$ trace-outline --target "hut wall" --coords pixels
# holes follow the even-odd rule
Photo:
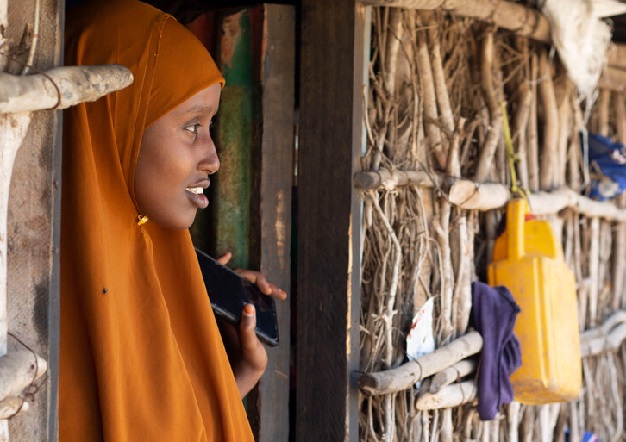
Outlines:
[[[11,182],[8,222],[8,327],[11,334],[8,341],[10,351],[24,350],[24,345],[48,361],[48,374],[31,386],[25,399],[29,402],[29,409],[14,416],[9,423],[11,440],[26,441],[56,441],[56,391],[58,344],[58,234],[60,199],[60,142],[59,137],[60,111],[38,111],[33,114],[27,135],[17,155]],[[59,8],[63,8],[64,1],[41,0],[39,38],[31,73],[45,71],[61,63],[60,54],[62,38]],[[27,24],[34,25],[36,1],[10,0],[9,5],[9,39],[11,46],[17,46]]]
[[[452,16],[443,12],[373,7],[372,16],[371,57],[366,102],[367,149],[361,160],[363,181],[356,180],[364,201],[362,262],[361,323],[361,371],[378,372],[398,367],[406,362],[405,344],[412,318],[428,299],[434,299],[434,339],[438,348],[466,334],[471,305],[471,281],[484,280],[512,181],[531,192],[531,210],[548,201],[544,216],[562,241],[566,262],[576,275],[581,332],[601,326],[608,318],[626,308],[625,283],[626,225],[618,208],[626,208],[626,197],[598,207],[584,196],[589,184],[588,168],[582,158],[579,133],[582,128],[626,141],[625,94],[602,89],[593,107],[586,108],[549,46],[472,19]],[[360,394],[360,441],[403,441],[500,440],[541,441],[564,440],[566,428],[571,441],[581,441],[585,431],[593,432],[602,440],[624,440],[623,406],[626,353],[619,342],[617,349],[583,357],[583,388],[578,401],[537,406],[511,404],[493,421],[479,421],[474,392],[459,384],[438,398],[436,409],[422,411],[418,397],[429,389],[430,378],[415,387],[380,395]],[[509,126],[517,161],[513,170],[509,167],[504,134],[505,121]],[[567,194],[574,200],[558,211],[549,195]],[[462,197],[453,194],[455,182],[472,184]],[[472,382],[474,366],[470,364],[463,378]],[[491,184],[477,189],[472,183]],[[599,211],[582,209],[586,205]]]

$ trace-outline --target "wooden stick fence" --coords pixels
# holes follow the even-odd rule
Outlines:
[[[622,387],[621,374],[626,358],[619,353],[624,328],[619,321],[596,330],[588,338],[584,329],[596,326],[609,313],[625,307],[623,275],[626,265],[619,251],[626,235],[626,205],[595,201],[579,193],[589,181],[578,132],[585,125],[594,133],[600,128],[612,137],[617,129],[624,140],[625,118],[615,116],[623,102],[615,103],[617,84],[626,84],[626,78],[607,87],[589,121],[559,62],[550,58],[545,47],[518,34],[495,33],[485,23],[510,29],[498,13],[508,6],[525,15],[524,6],[491,1],[485,8],[501,8],[488,18],[462,9],[485,6],[482,1],[366,1],[362,3],[393,6],[373,9],[374,35],[366,117],[368,145],[362,160],[363,171],[354,175],[354,187],[364,192],[364,230],[362,313],[362,411],[362,440],[419,440],[450,441],[457,437],[485,441],[505,440],[551,440],[571,425],[571,441],[579,441],[584,430],[592,429],[605,436],[623,428],[623,418],[610,411],[622,409]],[[503,207],[511,199],[510,184],[512,179],[499,130],[501,125],[497,105],[505,100],[517,162],[518,183],[531,190],[528,196],[532,212],[549,220],[563,245],[566,261],[575,272],[579,288],[579,301],[586,388],[581,401],[571,404],[534,407],[513,404],[503,411],[506,419],[488,424],[479,422],[473,407],[459,406],[476,398],[471,376],[475,373],[476,357],[453,360],[424,379],[422,361],[405,364],[402,344],[412,316],[427,297],[436,296],[434,332],[438,352],[464,333],[465,315],[460,313],[469,284],[488,263]],[[620,71],[620,57],[610,54],[611,71]],[[445,93],[441,93],[439,64],[443,65]],[[451,126],[445,117],[448,107],[454,113]],[[419,389],[411,387],[414,379],[422,379]],[[600,394],[607,398],[604,410],[600,404]],[[487,155],[483,148],[488,145],[496,148]],[[389,335],[395,348],[389,353]],[[397,261],[399,243],[403,259]]]
[[[359,385],[365,395],[383,395],[397,392],[411,388],[418,382],[432,376],[432,382],[424,383],[427,387],[417,402],[417,410],[428,410],[457,407],[462,404],[474,401],[478,395],[473,381],[457,382],[475,373],[478,366],[477,361],[468,358],[477,354],[481,351],[483,343],[482,337],[476,332],[471,332],[430,353],[392,369],[360,374]],[[610,316],[602,325],[584,332],[580,334],[581,358],[588,358],[610,352],[617,352],[626,338],[626,311],[619,311]]]
[[[354,179],[355,187],[361,190],[381,189],[388,190],[395,190],[400,187],[409,185],[430,188],[448,189],[447,201],[462,209],[485,211],[503,208],[511,198],[510,189],[502,184],[490,183],[478,184],[471,180],[456,178],[447,178],[441,174],[423,171],[394,171],[382,169],[376,171],[357,172]],[[593,200],[567,188],[548,192],[536,192],[528,195],[529,203],[533,214],[543,216],[556,215],[563,210],[570,209],[584,216],[601,218],[610,221],[626,222],[626,209],[617,208],[612,202],[601,202]]]
[[[362,3],[374,6],[382,6],[398,8],[424,10],[442,10],[463,17],[472,18],[493,24],[500,28],[509,30],[515,34],[545,43],[551,43],[549,23],[543,15],[537,11],[526,6],[505,0],[361,0]],[[609,60],[600,80],[600,87],[608,90],[621,91],[626,89],[626,70],[622,67],[624,58],[620,53],[626,50],[623,46],[610,52]]]
[[[457,15],[489,22],[496,24],[498,27],[510,30],[520,35],[544,42],[550,42],[550,29],[547,20],[537,11],[518,4],[502,0],[495,1],[491,0],[361,0],[365,5],[393,7],[408,9],[431,10],[440,9]]]

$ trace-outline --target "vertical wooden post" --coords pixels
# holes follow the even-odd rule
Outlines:
[[[263,49],[261,54],[262,126],[260,181],[261,255],[260,270],[273,282],[289,291],[291,270],[291,212],[294,136],[295,52],[295,10],[293,6],[264,4]],[[268,366],[260,384],[260,425],[258,437],[259,442],[288,441],[289,434],[290,343],[290,309],[291,297],[287,301],[277,303],[280,337],[280,346],[268,349]]]
[[[24,113],[0,115],[0,162],[0,357],[7,354],[8,330],[7,299],[7,273],[8,268],[7,257],[8,240],[7,235],[7,223],[9,200],[9,192],[12,173],[17,152],[27,132],[31,117],[29,111]],[[1,420],[0,425],[0,441],[9,441],[9,429],[7,420]]]
[[[261,9],[256,7],[248,10],[228,11],[220,15],[219,24],[222,30],[220,38],[220,51],[216,58],[224,76],[227,85],[222,92],[216,143],[221,162],[220,170],[213,178],[212,195],[212,206],[210,227],[213,231],[215,249],[210,251],[219,256],[230,251],[233,255],[232,265],[241,268],[258,268],[258,251],[254,217],[255,213],[253,164],[258,154],[259,141],[256,132],[260,120],[258,82],[253,59],[257,52],[261,42],[255,40],[254,29],[255,19]]]
[[[0,200],[0,357],[5,355],[7,351],[8,325],[7,308],[7,262],[6,258],[7,250],[7,227],[6,223],[8,210],[8,194],[13,163],[18,146],[16,147],[14,152],[10,152],[9,141],[3,138],[1,155],[0,168],[1,179]],[[0,47],[4,48],[8,48],[8,41],[5,34],[8,27],[8,0],[0,0]],[[0,131],[4,138],[11,129],[9,115],[2,115],[0,118]],[[0,441],[9,441],[8,421],[0,421]],[[6,58],[1,55],[0,62],[0,68],[4,69]],[[13,156],[9,163],[8,156]]]
[[[300,84],[300,118],[298,168],[298,196],[297,338],[297,388],[296,441],[358,440],[359,414],[355,373],[359,368],[360,247],[361,197],[353,188],[352,177],[358,166],[364,142],[363,131],[363,96],[366,83],[364,76],[369,56],[369,8],[350,0],[302,0],[302,10]]]

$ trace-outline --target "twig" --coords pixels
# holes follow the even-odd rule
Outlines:
[[[428,121],[438,120],[438,115],[434,80],[433,75],[426,36],[424,32],[417,31],[416,35],[417,43],[417,67],[421,81],[423,105],[423,109],[425,118],[424,122],[425,132],[428,138],[432,154],[441,169],[445,169],[446,161],[446,157],[442,143],[441,132],[437,126]],[[417,21],[417,25],[421,26],[421,21]]]
[[[374,373],[363,373],[360,378],[359,383],[361,389],[365,394],[376,395],[407,389],[419,381],[447,367],[480,351],[483,341],[481,336],[476,332],[471,332],[432,352],[417,359],[390,370]]]
[[[540,174],[538,160],[539,157],[537,119],[537,83],[534,81],[537,77],[538,61],[535,53],[531,51],[530,58],[530,79],[533,80],[530,84],[531,102],[530,100],[529,118],[527,131],[528,149],[528,171],[529,189],[532,191],[539,191]]]
[[[477,396],[477,389],[475,383],[472,381],[450,385],[445,387],[436,394],[427,393],[419,397],[416,403],[416,408],[419,410],[429,410],[436,409],[453,408],[466,403],[472,402]]]
[[[476,371],[478,364],[475,359],[464,359],[448,367],[434,375],[430,384],[429,393],[433,394],[437,393],[440,389],[469,375]]]
[[[483,57],[481,65],[481,84],[485,101],[488,107],[490,120],[488,124],[488,131],[485,143],[481,150],[479,161],[475,175],[476,182],[484,182],[487,178],[491,169],[493,159],[500,139],[502,128],[503,118],[498,98],[494,92],[498,88],[494,85],[493,76],[493,71],[496,70],[494,63],[494,40],[495,28],[490,28],[485,32],[482,51]]]
[[[543,129],[541,164],[540,186],[542,190],[550,190],[557,187],[557,182],[556,173],[558,158],[558,145],[559,121],[552,77],[550,73],[551,68],[546,50],[541,50],[539,60],[539,73],[543,79],[539,85],[539,90],[544,114]]]

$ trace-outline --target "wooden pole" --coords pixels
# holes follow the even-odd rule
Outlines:
[[[37,74],[26,76],[17,76],[6,73],[0,73],[0,113],[15,113],[49,109],[64,109],[82,102],[94,101],[105,94],[121,89],[132,83],[134,77],[126,67],[118,65],[103,65],[101,66],[79,66],[54,68],[44,74]]]
[[[370,395],[380,395],[399,391],[409,388],[417,382],[452,365],[459,361],[479,352],[483,344],[483,340],[478,332],[471,332],[438,349],[413,361],[408,362],[396,368],[379,372],[362,374],[359,380],[359,384],[363,393]]]
[[[557,215],[562,209],[570,208],[585,216],[596,216],[611,221],[626,221],[626,209],[617,208],[612,202],[599,202],[586,197],[571,189],[561,189],[548,192],[537,192],[529,195],[531,211],[537,215]],[[503,207],[510,200],[510,191],[507,186],[500,184],[478,184],[471,180],[448,178],[452,181],[448,193],[448,200],[454,205],[463,209],[485,211]],[[384,188],[389,191],[405,185],[414,185],[426,187],[434,187],[433,182],[445,183],[445,179],[439,175],[434,175],[421,171],[390,171],[383,169],[376,172],[359,172],[355,174],[354,182],[357,189],[366,190],[373,188]]]
[[[549,22],[536,10],[504,0],[361,0],[362,3],[377,6],[397,7],[408,9],[422,9],[427,10],[442,9],[463,17],[468,17],[496,24],[498,27],[511,30],[535,40],[546,42],[551,42]]]
[[[539,84],[539,96],[543,109],[543,136],[541,150],[540,188],[543,190],[549,190],[557,188],[556,172],[558,159],[558,146],[559,118],[554,88],[552,67],[548,58],[547,49],[542,47],[539,58],[539,74],[541,81]]]
[[[259,207],[261,222],[261,250],[260,269],[268,278],[280,287],[289,288],[291,269],[291,199],[293,168],[293,135],[295,80],[295,36],[296,20],[294,7],[289,5],[264,4],[264,31],[265,56],[262,61],[265,74],[261,77],[262,97],[262,113],[261,158],[259,191],[260,197]],[[289,409],[283,405],[289,401],[290,379],[289,367],[291,350],[290,333],[290,301],[277,303],[277,313],[282,339],[278,347],[268,349],[268,366],[259,386],[260,404],[260,424],[258,442],[268,442],[289,439]]]
[[[430,384],[429,393],[433,394],[436,393],[444,387],[453,383],[475,372],[478,366],[478,361],[474,359],[464,359],[435,374]]]
[[[527,148],[528,162],[528,179],[530,191],[535,192],[539,190],[540,173],[539,166],[539,153],[537,112],[538,98],[537,93],[538,89],[537,85],[538,69],[538,57],[535,51],[530,51],[530,84],[531,97],[529,113],[529,118],[527,130],[528,150]]]
[[[624,298],[625,277],[624,273],[626,269],[626,223],[622,222],[616,224],[615,231],[614,256],[612,271],[612,297],[611,308],[615,310],[619,309],[622,305]],[[622,91],[616,94],[614,102],[615,106],[617,134],[618,141],[623,144],[626,143],[626,96]],[[623,209],[626,205],[626,197],[623,193],[617,200],[617,206]]]
[[[0,357],[7,355],[8,331],[7,300],[7,250],[8,246],[7,235],[7,223],[10,181],[17,152],[26,134],[31,120],[30,113],[23,112],[16,114],[8,114],[0,115],[0,171]],[[9,441],[8,421],[4,420],[0,422],[0,441]]]
[[[376,171],[364,171],[355,173],[354,178],[354,184],[357,189],[362,190],[372,190],[377,189],[394,190],[398,187],[402,186],[413,185],[428,187],[439,186],[442,182],[440,176],[427,171],[409,171],[391,170],[382,168]]]
[[[16,396],[22,395],[24,389],[34,381],[40,378],[47,371],[47,362],[30,351],[23,350],[10,353],[0,358],[0,402],[9,396]]]
[[[437,163],[438,168],[445,170],[447,161],[446,154],[443,149],[441,129],[437,124],[439,114],[437,106],[437,99],[435,89],[435,82],[431,65],[431,55],[428,48],[427,33],[422,29],[418,29],[416,34],[417,44],[417,66],[422,86],[422,94],[424,118],[424,131],[427,136],[429,144],[429,149]],[[430,24],[418,22],[418,27],[423,28]]]
[[[499,144],[500,138],[502,133],[503,117],[498,95],[500,88],[497,84],[500,82],[499,76],[493,73],[500,73],[499,62],[496,56],[494,43],[495,29],[489,29],[485,32],[482,50],[481,73],[481,86],[483,94],[489,113],[489,121],[487,125],[487,133],[485,142],[481,149],[478,165],[475,174],[475,178],[477,182],[484,182],[488,177],[493,167],[492,162]]]
[[[19,130],[24,123],[27,129],[31,117],[23,115],[17,119],[10,116],[0,116],[0,155],[0,357],[7,354],[8,332],[7,301],[7,235],[8,194],[11,174],[16,153],[27,130]],[[5,34],[8,28],[8,0],[0,0],[0,48],[4,48],[0,54],[0,71],[4,71],[7,61],[9,42]],[[4,420],[0,422],[0,442],[9,441],[9,434],[8,421]],[[18,124],[16,133],[11,133],[11,124]],[[14,139],[19,138],[19,143]]]
[[[468,381],[447,386],[435,394],[428,393],[420,396],[416,402],[416,409],[421,410],[426,410],[452,408],[456,407],[465,403],[472,402],[477,396],[477,389],[476,384],[472,381]]]
[[[297,395],[295,439],[302,442],[328,440],[358,441],[359,432],[358,389],[353,375],[359,370],[359,341],[361,242],[360,232],[361,202],[351,180],[354,171],[359,169],[364,142],[363,121],[363,100],[369,56],[369,37],[371,8],[353,2],[324,0],[302,0],[301,5],[300,97],[298,169],[298,239],[297,280],[298,288],[297,311]],[[321,182],[319,178],[332,170],[331,174]],[[337,143],[347,148],[337,150]]]

